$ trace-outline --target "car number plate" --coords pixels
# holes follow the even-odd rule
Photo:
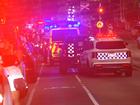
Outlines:
[[[116,57],[116,53],[110,53],[109,52],[108,57]]]

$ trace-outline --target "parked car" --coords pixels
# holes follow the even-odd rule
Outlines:
[[[37,79],[38,75],[38,69],[37,71],[38,67],[37,68],[38,65],[36,59],[36,58],[28,54],[25,54],[24,56],[22,65],[24,70],[23,73],[24,71],[23,75],[24,73],[24,77],[26,81],[28,84],[33,83],[35,83]]]
[[[100,72],[113,72],[120,75],[123,74],[125,74],[125,76],[132,76],[132,61],[131,54],[130,50],[126,47],[126,43],[121,39],[117,38],[95,38],[94,41],[89,41],[85,42],[85,50],[80,56],[80,71],[88,71],[93,73]]]
[[[4,74],[2,68],[0,68],[0,105],[14,105],[14,101],[12,96],[12,92],[10,90],[10,86],[8,80]]]
[[[32,47],[31,45],[29,49],[29,46],[28,45],[24,48],[23,49],[23,56],[21,64],[23,69],[23,74],[25,79],[28,84],[33,83],[35,83],[37,81],[38,73],[38,64],[39,62],[37,58],[38,58],[36,54],[36,53]]]

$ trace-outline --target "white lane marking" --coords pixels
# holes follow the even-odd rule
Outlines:
[[[32,89],[30,94],[29,97],[29,98],[26,105],[31,105],[32,100],[36,90],[36,88],[39,83],[40,77],[39,78],[38,76],[37,81],[33,87],[33,89]],[[42,65],[39,71],[39,75],[42,73],[43,67]]]
[[[43,70],[43,66],[42,64],[39,70],[39,76],[40,76]]]
[[[69,87],[71,86],[63,86],[61,87],[56,87],[44,88],[44,90],[50,90],[63,89],[68,89],[77,88],[74,86]]]
[[[29,98],[26,105],[31,105],[32,100],[36,90],[36,88],[39,83],[40,77],[39,78],[38,76],[37,81],[33,87],[33,88],[30,93]]]
[[[33,88],[30,93],[29,98],[26,105],[31,105],[32,100],[36,90],[37,85],[39,84],[40,78],[40,76],[39,78],[38,76],[37,81],[33,87]],[[39,71],[39,75],[41,74],[43,70],[43,66],[42,65]]]
[[[33,90],[32,89],[30,96],[29,94],[29,98],[26,105],[31,105],[32,100],[36,89],[34,87]]]
[[[94,105],[99,105],[99,104],[94,97],[87,87],[83,84],[80,78],[76,75],[75,76],[77,80],[85,91]]]

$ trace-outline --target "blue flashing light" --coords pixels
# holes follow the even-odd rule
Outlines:
[[[50,28],[53,28],[55,26],[51,25]]]
[[[70,24],[67,26],[70,28],[73,26]]]
[[[57,25],[54,25],[54,28],[57,28]]]
[[[46,30],[50,29],[50,26],[45,26],[45,29],[48,29]]]
[[[80,27],[80,22],[78,21],[76,21],[72,19],[71,20],[67,22],[67,26],[70,27],[76,27],[76,28]]]
[[[46,19],[45,18],[45,22],[52,22],[52,20]]]
[[[81,25],[75,24],[74,23],[74,27],[79,27]]]

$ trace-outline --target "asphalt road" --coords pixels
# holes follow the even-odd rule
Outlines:
[[[113,74],[98,74],[95,76],[83,75],[79,75],[76,71],[75,69],[71,69],[67,72],[69,73],[65,75],[60,74],[58,68],[56,67],[50,67],[42,66],[40,73],[40,76],[35,84],[32,84],[29,89],[29,91],[26,98],[25,99],[22,103],[24,105],[140,105],[140,71],[134,69],[133,76],[128,78],[129,77],[118,77]]]
[[[140,105],[140,56],[139,54],[140,50],[137,48],[136,43],[132,42],[128,42],[130,43],[134,43],[128,46],[131,50],[132,51],[133,65],[134,70],[133,72],[133,76],[128,78],[129,77],[120,77],[113,75],[115,74],[108,73],[98,74],[95,76],[83,75],[79,75],[75,69],[72,69],[68,70],[68,74],[64,75],[63,75],[59,73],[59,69],[56,67],[48,67],[44,65],[43,64],[40,71],[40,75],[36,83],[29,86],[29,90],[27,95],[23,101],[22,99],[22,105]]]

